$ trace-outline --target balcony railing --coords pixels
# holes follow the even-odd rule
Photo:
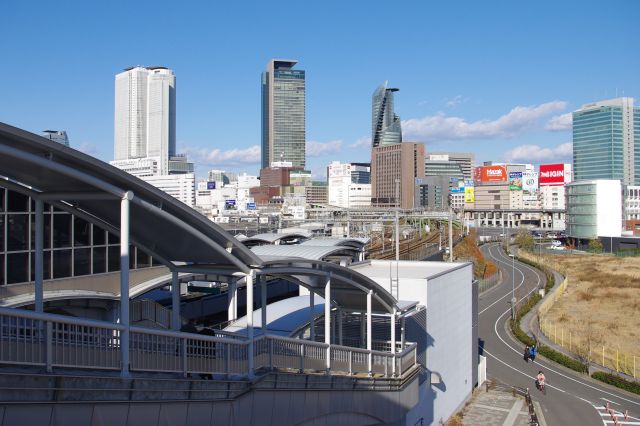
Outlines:
[[[16,309],[0,308],[0,364],[28,365],[45,366],[48,372],[55,368],[122,370],[121,341],[125,327],[117,324]],[[247,376],[255,372],[249,370],[249,340],[243,339],[211,336],[131,326],[129,330],[129,371],[170,372],[184,374],[213,374]],[[300,371],[326,371],[331,374],[373,374],[387,377],[402,376],[416,365],[416,344],[408,344],[401,352],[395,353],[334,345],[323,343],[266,334],[255,338],[253,346],[253,363],[255,370],[286,369]],[[327,354],[331,360],[327,364]]]

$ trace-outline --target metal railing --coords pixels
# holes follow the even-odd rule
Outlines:
[[[0,308],[0,364],[29,365],[45,366],[48,372],[54,367],[66,367],[82,369],[122,370],[121,337],[126,335],[124,325],[16,309]],[[129,331],[129,371],[136,371],[208,374],[249,375],[249,340],[243,340],[130,326]],[[377,374],[393,378],[394,362],[396,376],[401,376],[416,365],[416,343],[408,344],[402,352],[395,353],[333,345],[328,352],[329,345],[318,342],[263,334],[254,340],[253,361],[255,369],[285,369],[327,371],[327,354],[331,357],[329,364],[332,374]]]
[[[154,301],[146,299],[134,300],[130,302],[130,320],[132,323],[139,322],[149,322],[154,323],[165,329],[171,328],[171,310],[160,304]]]

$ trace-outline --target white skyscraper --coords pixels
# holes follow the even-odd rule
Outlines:
[[[158,160],[158,173],[163,175],[169,173],[169,158],[175,156],[176,134],[176,79],[172,71],[164,67],[131,67],[116,75],[115,84],[115,129],[114,158],[115,162],[140,158],[153,158]]]

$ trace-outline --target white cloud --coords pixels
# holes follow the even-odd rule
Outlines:
[[[307,141],[306,146],[306,155],[309,157],[318,157],[330,154],[334,154],[340,152],[342,147],[343,141],[341,140],[335,140],[324,143],[315,141]]]
[[[453,98],[449,99],[445,99],[446,106],[450,108],[456,107],[458,105],[462,103],[468,102],[468,98],[464,98],[462,95],[458,95]]]
[[[505,159],[508,161],[525,161],[529,162],[546,161],[558,161],[571,159],[572,153],[572,142],[567,142],[551,148],[544,148],[537,145],[529,144],[516,147],[505,153]]]
[[[214,166],[236,166],[248,164],[258,164],[261,160],[261,151],[259,145],[254,145],[247,148],[226,150],[201,148],[184,148],[183,152],[186,154],[189,160],[199,164]]]
[[[505,138],[512,137],[535,123],[541,118],[564,109],[567,103],[563,101],[554,101],[534,106],[517,106],[509,112],[494,120],[480,120],[470,123],[461,117],[447,116],[443,113],[418,119],[410,119],[402,122],[403,134],[408,139],[421,139],[429,142],[453,140],[490,138],[500,137]]]
[[[369,136],[365,136],[358,138],[354,143],[349,145],[350,148],[354,148],[369,147],[371,146],[371,137]]]
[[[545,130],[554,131],[564,131],[572,129],[572,113],[566,113],[564,114],[555,116],[550,119],[545,126]]]

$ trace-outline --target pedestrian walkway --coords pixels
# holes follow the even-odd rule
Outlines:
[[[503,425],[504,426],[526,426],[530,425],[530,419],[526,403],[525,398],[520,395],[510,392],[493,388],[490,386],[488,392],[484,388],[477,390],[470,402],[463,411],[462,422],[464,425],[487,426]]]

